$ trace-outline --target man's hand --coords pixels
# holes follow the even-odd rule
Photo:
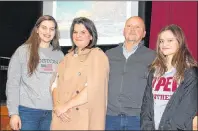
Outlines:
[[[10,122],[10,127],[14,130],[20,130],[21,128],[21,120],[19,116],[20,115],[11,115]]]

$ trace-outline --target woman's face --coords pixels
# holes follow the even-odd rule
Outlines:
[[[169,30],[162,32],[159,39],[159,43],[160,53],[161,51],[163,55],[168,56],[172,56],[177,52],[179,48],[179,44],[176,38],[170,30]]]
[[[55,32],[55,23],[53,21],[49,20],[45,20],[43,21],[42,21],[37,29],[37,32],[40,38],[42,44],[43,43],[50,43],[53,38],[54,38],[56,30]]]
[[[87,30],[83,24],[75,24],[74,26],[73,37],[74,38],[72,38],[75,44],[78,48],[82,49],[86,47],[87,47],[92,39],[92,37],[88,30]]]

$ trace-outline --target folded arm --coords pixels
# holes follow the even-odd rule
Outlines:
[[[67,102],[64,104],[66,110],[67,109],[69,109],[77,106],[82,105],[86,103],[87,103],[87,87],[85,87],[84,89],[83,87],[83,91],[82,89],[78,94],[73,97]],[[58,99],[56,98],[58,98],[57,87],[57,82],[58,80],[57,77],[52,85],[51,90],[52,88],[52,94],[54,106],[55,108],[58,104],[59,105]],[[66,112],[68,110],[64,111]]]

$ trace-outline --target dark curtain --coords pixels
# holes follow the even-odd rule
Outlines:
[[[43,3],[42,1],[0,1],[0,37],[1,41],[0,56],[9,57],[13,54],[17,47],[27,40],[34,25],[37,19],[42,15]]]
[[[43,3],[42,1],[0,1],[0,38],[1,42],[0,53],[0,92],[1,104],[4,104],[6,99],[5,92],[7,77],[7,68],[9,61],[9,59],[2,58],[2,57],[6,57],[10,58],[11,56],[18,47],[26,41],[29,36],[32,29],[37,19],[42,15]]]
[[[144,20],[146,28],[146,35],[144,39],[145,43],[145,46],[149,47],[149,43],[150,31],[150,25],[151,17],[152,3],[151,1],[139,1],[138,16],[139,16]]]

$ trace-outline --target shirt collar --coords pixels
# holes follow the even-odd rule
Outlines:
[[[125,41],[122,47],[124,51],[129,52],[135,52],[137,49],[140,43],[141,45],[142,42],[136,44],[132,46],[132,50],[130,51],[127,50],[125,46]]]

